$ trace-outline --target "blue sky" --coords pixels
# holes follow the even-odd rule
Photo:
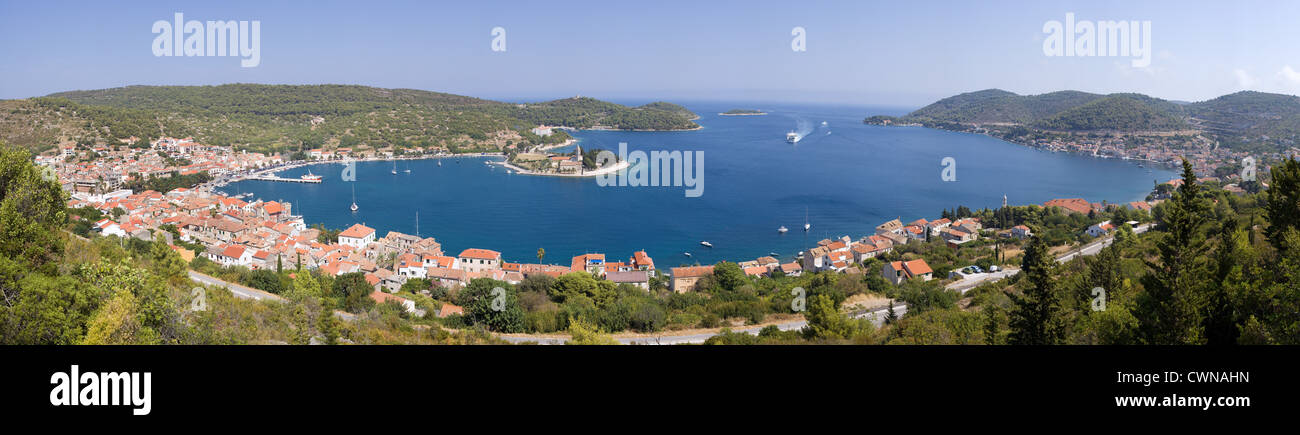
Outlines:
[[[1028,94],[1070,89],[1097,92],[1140,92],[1163,98],[1196,101],[1244,89],[1300,94],[1300,1],[1188,2],[1172,1],[988,2],[806,1],[504,2],[497,1],[231,2],[73,2],[4,0],[0,2],[0,98],[22,98],[75,89],[95,89],[137,84],[202,85],[240,82],[304,84],[339,83],[424,89],[506,100],[535,100],[579,94],[611,99],[742,100],[916,106],[956,93],[994,87]],[[1133,68],[1126,57],[1048,57],[1042,52],[1043,26],[1047,20],[1064,21],[1068,11],[1079,20],[1151,20],[1153,60],[1148,68]],[[170,19],[179,11],[189,20],[257,20],[261,22],[261,64],[245,69],[232,57],[154,57],[152,23]],[[799,25],[807,30],[807,52],[791,51],[791,29]],[[491,51],[492,27],[506,28],[506,52]]]

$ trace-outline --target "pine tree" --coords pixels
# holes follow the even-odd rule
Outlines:
[[[1268,190],[1265,208],[1267,214],[1269,225],[1265,227],[1265,235],[1269,238],[1269,242],[1281,253],[1285,250],[1284,235],[1288,229],[1300,229],[1300,162],[1294,158],[1290,158],[1271,169],[1272,183]]]
[[[996,304],[991,304],[983,310],[984,318],[984,334],[985,344],[992,345],[998,345],[1005,344],[1005,340],[1002,333],[1002,324],[1007,318],[1006,314],[1003,308]]]
[[[1136,314],[1140,322],[1140,333],[1147,344],[1198,344],[1204,342],[1204,332],[1201,324],[1204,282],[1209,278],[1205,263],[1205,240],[1202,229],[1208,221],[1209,206],[1203,198],[1191,163],[1183,159],[1183,183],[1167,203],[1161,222],[1164,233],[1157,243],[1159,262],[1147,262],[1152,271],[1142,278],[1145,291],[1137,300]]]
[[[1022,345],[1047,345],[1061,343],[1064,337],[1064,329],[1061,317],[1061,309],[1052,273],[1055,268],[1055,261],[1049,253],[1049,248],[1041,237],[1033,236],[1025,251],[1022,263],[1022,272],[1029,285],[1022,295],[1009,294],[1015,306],[1010,316],[1010,343]]]
[[[895,310],[893,301],[891,300],[889,303],[887,312],[883,322],[889,326],[893,324],[899,319]]]
[[[1229,217],[1223,221],[1219,232],[1220,246],[1217,252],[1215,282],[1211,284],[1203,321],[1207,343],[1213,345],[1222,345],[1235,344],[1239,335],[1237,312],[1233,290],[1245,283],[1238,260],[1245,237],[1239,229],[1235,218]]]
[[[337,340],[339,336],[337,320],[331,310],[327,308],[323,308],[319,316],[317,328],[324,338],[325,344],[332,345],[337,344]]]

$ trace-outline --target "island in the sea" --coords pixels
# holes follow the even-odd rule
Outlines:
[[[768,114],[760,110],[754,109],[732,109],[725,112],[718,113],[722,116],[754,116],[764,115]]]

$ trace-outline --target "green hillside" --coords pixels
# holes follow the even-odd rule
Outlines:
[[[1064,91],[1032,96],[1023,96],[997,89],[990,89],[976,92],[967,93],[943,99],[909,114],[906,118],[925,119],[947,122],[976,123],[1028,123],[1095,100],[1103,97],[1099,95],[1075,91]]]
[[[871,116],[863,121],[869,124],[919,124],[938,128],[963,129],[973,124],[1021,124],[1023,132],[1039,131],[1078,133],[1119,132],[1142,132],[1199,130],[1224,146],[1250,151],[1265,152],[1281,151],[1300,143],[1300,97],[1249,91],[1235,93],[1206,101],[1190,103],[1170,101],[1134,93],[1122,93],[1103,95],[1074,91],[1062,91],[1038,95],[1024,96],[996,89],[989,89],[945,98],[901,117]]]
[[[0,138],[35,151],[47,149],[58,143],[107,143],[128,137],[192,136],[202,142],[220,145],[235,145],[258,151],[283,151],[327,145],[385,147],[435,146],[469,148],[500,146],[506,141],[536,139],[515,135],[540,124],[592,128],[676,130],[695,128],[695,115],[679,105],[657,103],[631,108],[590,98],[577,97],[532,104],[513,104],[442,93],[408,89],[388,89],[347,85],[274,85],[232,84],[217,86],[135,86],[101,90],[61,92],[47,97],[0,102]]]
[[[1032,125],[1042,129],[1068,131],[1164,131],[1185,129],[1190,126],[1185,122],[1181,107],[1173,103],[1137,94],[1114,94],[1065,110],[1046,118],[1034,121]]]

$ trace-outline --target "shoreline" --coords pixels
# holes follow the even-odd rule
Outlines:
[[[1106,160],[1113,160],[1143,162],[1161,166],[1166,169],[1177,170],[1181,165],[1170,162],[1139,158],[1109,157],[1075,151],[1056,150],[1035,146],[1031,144],[1019,142],[990,134],[986,132],[962,131],[943,128],[926,126],[921,124],[884,124],[863,122],[863,124],[872,126],[887,127],[918,128],[962,134],[968,134],[979,135],[995,139],[1000,141],[1038,151],[1071,154]]]
[[[195,186],[195,190],[211,189],[242,181],[255,181],[253,177],[268,175],[274,175],[282,171],[323,164],[346,164],[349,160],[343,159],[332,159],[328,160],[295,161],[270,168],[264,168],[256,170],[225,180],[215,180]],[[362,159],[351,159],[352,162],[395,161],[412,160],[422,160],[452,158],[483,157],[505,157],[503,153],[484,153],[437,154],[431,155],[423,155],[412,157],[370,157]]]

